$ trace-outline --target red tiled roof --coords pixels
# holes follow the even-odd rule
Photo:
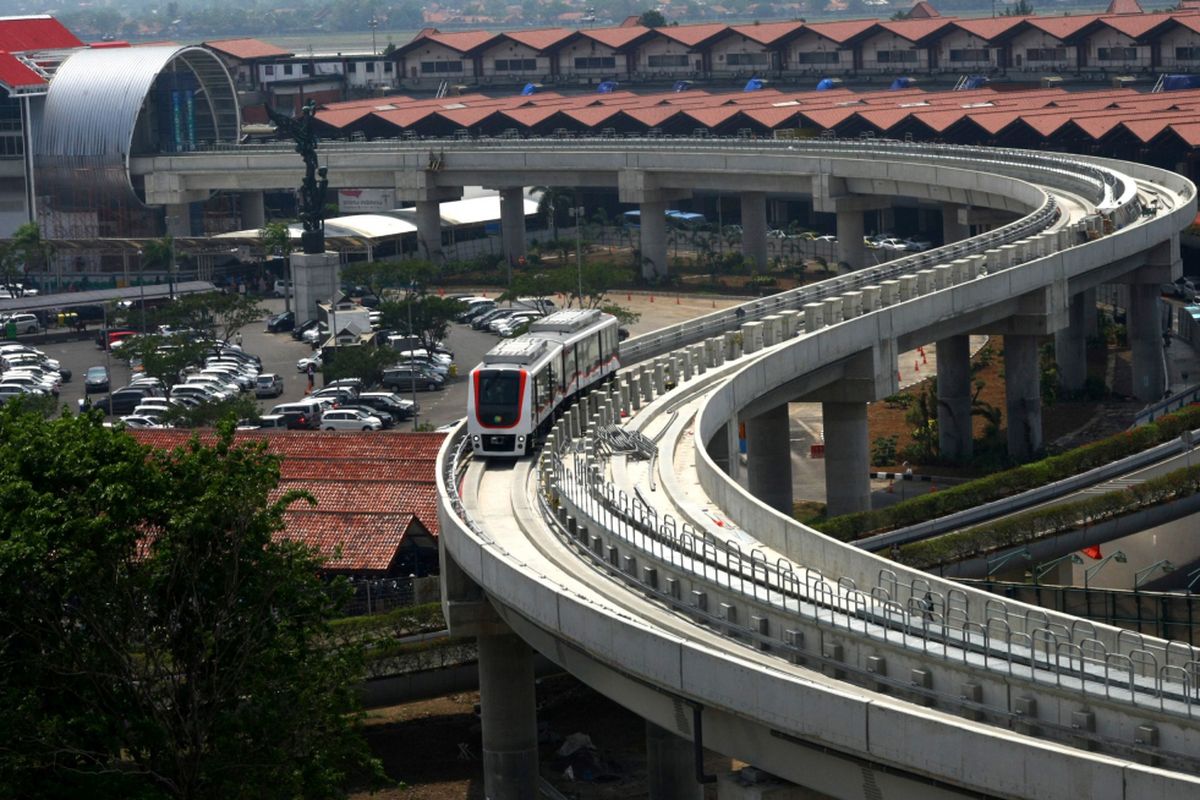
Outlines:
[[[912,19],[896,21],[885,21],[880,23],[881,28],[912,42],[917,42],[935,33],[951,24],[950,20],[943,18],[935,18],[931,19]]]
[[[805,23],[801,21],[789,21],[733,26],[730,30],[760,44],[769,45],[773,44],[780,39],[804,27]]]
[[[654,32],[691,47],[694,47],[728,30],[728,26],[720,23],[709,23],[694,25],[667,26],[655,29]]]
[[[547,28],[545,29],[526,29],[503,32],[502,36],[537,50],[543,50],[548,49],[561,42],[575,33],[573,29],[561,28]]]
[[[983,18],[951,21],[951,25],[961,29],[986,41],[990,41],[1012,29],[1024,20],[1020,17],[997,17],[993,18]]]
[[[1059,39],[1065,39],[1099,18],[1099,15],[1075,15],[1059,17],[1024,17],[1022,21],[1033,27],[1043,31]]]
[[[911,8],[906,15],[908,19],[915,19],[936,18],[942,16],[937,10],[925,0],[919,0]]]
[[[422,39],[435,42],[462,53],[466,53],[488,43],[499,35],[488,31],[468,31],[445,33],[434,31],[414,40],[408,44],[412,46]]]
[[[807,24],[805,29],[837,43],[842,44],[879,24],[877,20],[848,20],[846,21],[822,22]]]
[[[1131,14],[1143,14],[1143,9],[1137,0],[1111,0],[1111,1],[1105,13],[1110,15]]]
[[[231,39],[207,41],[203,43],[208,48],[241,60],[249,60],[263,58],[286,57],[294,54],[292,52],[255,38],[236,38]]]
[[[317,500],[315,507],[302,500],[290,504],[284,515],[285,528],[279,536],[313,546],[328,558],[327,569],[358,572],[387,570],[396,557],[397,549],[414,526],[437,535],[436,459],[444,434],[376,433],[372,434],[304,432],[271,433],[239,432],[236,443],[265,441],[268,452],[280,458],[280,483],[269,498],[277,501],[286,491],[305,490]],[[140,430],[131,432],[143,444],[163,450],[185,446],[194,432],[179,430]],[[215,442],[215,434],[209,431],[198,434],[207,443]]]
[[[635,40],[650,33],[652,30],[639,25],[613,28],[603,28],[583,30],[579,31],[581,36],[592,39],[614,49],[619,49],[626,46]]]
[[[0,50],[12,53],[35,51],[62,50],[82,47],[83,43],[54,17],[38,15],[34,16],[0,18]]]
[[[1170,19],[1164,15],[1146,14],[1138,14],[1133,16],[1113,16],[1103,17],[1098,20],[1098,24],[1108,27],[1135,39],[1143,35],[1152,29],[1169,23]]]
[[[0,84],[11,90],[25,88],[45,86],[47,82],[41,75],[31,69],[10,53],[0,51]]]

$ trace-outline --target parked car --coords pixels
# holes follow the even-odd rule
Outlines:
[[[292,338],[296,340],[302,340],[303,334],[307,331],[318,326],[321,322],[316,319],[309,319],[301,323],[294,325],[291,332]]]
[[[126,386],[116,391],[94,404],[94,406],[103,409],[105,413],[115,416],[129,415],[146,397],[161,396],[160,390],[152,386],[144,385],[142,386]]]
[[[420,410],[419,404],[414,403],[411,399],[401,397],[391,392],[381,392],[363,392],[356,398],[355,403],[373,408],[377,411],[387,413],[398,421],[410,420],[414,414]]]
[[[275,431],[286,430],[288,427],[286,415],[276,414],[266,414],[257,419],[244,419],[239,421],[236,429],[240,431],[256,430],[271,431]]]
[[[320,371],[322,365],[321,350],[318,350],[310,356],[299,359],[296,364],[297,372],[303,373],[307,372],[309,366],[312,365],[315,370]]]
[[[103,366],[94,366],[88,368],[85,374],[84,387],[85,385],[85,394],[89,394],[108,391],[110,384],[110,376],[107,367]]]
[[[363,412],[362,413],[379,419],[384,430],[394,428],[399,420],[391,414],[385,411],[381,411],[367,405],[352,402],[340,405],[338,410],[342,411],[346,410]]]
[[[31,313],[14,313],[7,317],[2,323],[5,328],[12,326],[15,331],[18,335],[27,334],[38,334],[41,330],[41,324],[37,316]]]
[[[269,317],[266,323],[266,331],[273,333],[278,332],[291,331],[295,326],[295,313],[292,311],[286,311]]]
[[[901,239],[893,237],[889,237],[877,241],[876,246],[880,249],[898,252],[904,252],[908,250],[907,244]]]
[[[291,281],[275,280],[273,286],[273,295],[278,298],[284,298],[286,293],[294,295],[294,286]]]
[[[326,431],[349,430],[382,430],[383,424],[379,418],[356,409],[335,409],[325,413],[322,417],[320,425],[321,429]]]
[[[908,237],[903,240],[908,252],[923,252],[928,249],[933,245],[930,241],[914,237]]]
[[[256,397],[278,397],[283,393],[284,387],[284,382],[282,376],[272,373],[258,374],[254,388]]]
[[[131,414],[120,417],[120,421],[128,428],[157,428],[166,427],[160,418],[152,416]]]
[[[315,430],[319,428],[322,415],[321,404],[316,401],[305,400],[292,403],[284,403],[274,406],[271,410],[271,415],[280,415],[284,417],[287,429]]]
[[[436,391],[444,388],[444,380],[436,373],[414,366],[397,366],[385,370],[383,374],[382,385],[386,388],[401,392],[420,390]]]

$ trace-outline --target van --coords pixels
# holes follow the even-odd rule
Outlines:
[[[543,314],[550,314],[557,310],[557,306],[551,299],[547,298],[524,297],[516,299],[511,305],[512,308],[522,308],[537,311]]]
[[[322,411],[320,402],[313,400],[304,400],[295,402],[278,404],[271,409],[271,415],[282,415],[286,420],[287,429],[304,429],[315,430],[319,428]]]
[[[38,317],[31,313],[15,313],[8,317],[4,322],[5,329],[11,325],[16,334],[36,334],[41,331],[41,327]]]

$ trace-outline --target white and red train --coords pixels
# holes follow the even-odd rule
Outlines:
[[[595,309],[566,309],[535,320],[525,334],[501,342],[484,356],[483,361],[472,370],[468,390],[467,427],[475,456],[515,458],[530,453],[539,437],[550,427],[558,410],[575,396],[602,382],[619,369],[618,350],[619,342],[618,323],[615,317]]]

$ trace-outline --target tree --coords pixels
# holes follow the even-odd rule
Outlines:
[[[378,385],[382,380],[384,370],[396,363],[398,359],[397,353],[389,347],[379,347],[367,345],[347,345],[324,350],[325,356],[322,367],[322,372],[326,382],[346,378],[358,378],[367,386]]]
[[[151,334],[130,337],[121,345],[121,356],[130,361],[139,361],[145,374],[162,380],[168,388],[180,382],[183,370],[202,361],[210,345],[187,334],[178,333],[169,335]]]
[[[563,215],[575,205],[575,191],[559,187],[545,186],[532,187],[532,192],[539,195],[537,210],[538,215],[545,218],[551,230],[551,239],[558,240],[558,224]]]
[[[159,239],[151,240],[146,243],[143,249],[142,261],[143,267],[165,271],[171,286],[171,295],[174,296],[174,246],[173,237],[168,235]]]
[[[464,304],[456,299],[426,294],[419,286],[406,293],[402,300],[383,302],[378,308],[381,314],[383,327],[401,331],[406,335],[418,337],[423,348],[431,350],[448,335],[450,323],[465,310]]]
[[[0,633],[0,731],[0,796],[32,798],[75,796],[110,798],[336,797],[349,773],[365,768],[379,775],[357,730],[355,686],[362,670],[362,652],[354,645],[333,647],[329,622],[346,596],[342,584],[321,582],[319,557],[309,548],[280,538],[285,507],[308,498],[290,491],[274,499],[280,466],[262,443],[234,446],[231,422],[223,424],[211,445],[195,439],[175,451],[154,451],[139,444],[119,428],[105,428],[98,413],[49,420],[8,407],[0,409]]]
[[[236,331],[264,317],[268,310],[251,297],[234,293],[211,292],[184,296],[157,310],[154,315],[155,323],[169,325],[173,327],[203,332],[222,341],[228,341]]]
[[[426,286],[434,282],[439,273],[439,268],[431,262],[423,260],[406,259],[368,262],[354,262],[343,268],[341,277],[344,284],[364,286],[373,294],[383,300],[395,290],[399,290],[406,296],[414,291],[414,287]]]
[[[12,257],[19,262],[23,261],[26,273],[30,272],[35,266],[41,268],[45,274],[43,280],[48,283],[48,276],[49,268],[55,249],[48,241],[42,238],[38,224],[31,222],[19,226],[14,232],[10,245]]]
[[[1030,16],[1034,14],[1034,6],[1027,0],[1018,0],[1018,2],[1008,6],[1001,12],[1002,16],[1014,17],[1019,16]]]
[[[643,12],[638,19],[638,24],[647,28],[656,28],[663,27],[667,24],[664,15],[659,11],[655,9],[650,9]]]
[[[223,400],[204,402],[192,407],[173,404],[162,416],[163,421],[181,428],[207,428],[216,426],[225,419],[257,419],[261,416],[256,401],[243,393]]]
[[[259,232],[259,241],[265,253],[284,260],[283,278],[285,282],[285,307],[290,310],[292,294],[288,285],[291,281],[290,256],[294,246],[287,223],[279,221],[267,222]]]

